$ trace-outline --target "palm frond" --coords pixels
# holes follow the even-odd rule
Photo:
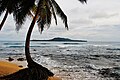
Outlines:
[[[39,15],[38,19],[37,24],[38,22],[38,27],[40,31],[41,32],[42,32],[46,24],[48,28],[49,27],[51,23],[51,19],[52,15],[50,8],[51,8],[47,0],[41,0],[41,4],[38,5],[40,5],[39,8],[39,12],[38,17]]]
[[[50,8],[49,2],[46,0],[46,6],[45,4],[46,8],[46,23],[48,27],[50,27],[52,14]]]
[[[15,9],[17,10],[14,10],[13,15],[16,22],[16,30],[19,30],[20,29],[22,24],[24,24],[25,21],[28,14],[28,11],[29,13],[31,9],[34,5],[35,0],[25,0],[21,1],[21,3],[17,5],[19,7]]]
[[[44,20],[40,20],[42,21],[38,22],[38,26],[40,33],[41,31],[41,34],[44,29],[45,21]]]
[[[27,15],[31,17],[33,20],[34,17],[34,13],[33,15],[31,11],[29,11]]]
[[[6,6],[7,4],[6,0],[0,0],[0,15],[6,10]]]
[[[54,10],[54,8],[50,0],[48,0],[49,2],[50,8],[51,6],[53,16],[55,20],[56,26],[57,24],[57,19],[56,14]]]
[[[0,15],[5,11],[5,7],[1,5],[0,8]]]
[[[66,28],[68,29],[67,18],[67,17],[64,13],[56,2],[55,0],[51,0],[52,6],[53,4],[55,11],[56,9],[56,14],[60,16],[60,17],[63,21],[63,23],[64,23]]]
[[[45,13],[46,15],[44,5],[44,0],[40,0],[38,6],[39,10],[37,24],[38,22],[38,27],[40,32],[42,33],[43,29],[44,29],[45,21]]]
[[[37,10],[37,5],[34,4],[32,8],[31,9],[32,13],[35,14]]]
[[[87,3],[87,0],[78,0],[82,3]]]

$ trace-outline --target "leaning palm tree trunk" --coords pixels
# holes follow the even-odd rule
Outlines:
[[[30,48],[29,50],[30,46],[30,39],[33,28],[37,19],[38,9],[35,16],[36,17],[34,17],[32,22],[29,28],[26,39],[25,46],[25,53],[28,64],[28,67],[30,67],[34,61],[32,59],[30,55]]]
[[[30,38],[35,24],[37,19],[37,16],[39,12],[39,7],[40,1],[39,1],[36,13],[34,18],[33,19],[33,20],[29,28],[26,39],[25,46],[25,53],[28,64],[28,68],[35,70],[32,72],[35,72],[34,76],[35,75],[40,75],[35,79],[38,80],[47,80],[49,76],[53,76],[54,74],[46,68],[40,65],[33,61],[30,55],[30,48],[29,50],[30,46]],[[40,69],[42,70],[39,70]]]
[[[9,10],[7,10],[3,19],[0,25],[0,30],[1,30],[7,18],[9,12],[7,11]]]

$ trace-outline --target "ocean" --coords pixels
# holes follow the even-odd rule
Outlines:
[[[115,80],[120,79],[120,77],[112,76],[110,76],[110,73],[109,73],[105,75],[109,75],[107,77],[100,73],[103,69],[107,69],[112,70],[109,72],[113,72],[116,74],[120,75],[120,69],[117,67],[120,67],[120,42],[103,42],[97,41],[79,42],[62,42],[52,41],[54,42],[47,41],[49,42],[45,41],[40,42],[38,41],[31,41],[31,45],[30,49],[33,60],[40,64],[41,64],[46,67],[53,71],[55,74],[60,76],[64,79],[62,80]],[[24,52],[25,42],[23,41],[0,41],[0,59],[6,59],[9,57],[11,57],[15,59],[20,58],[25,58]],[[116,66],[117,68],[117,69],[115,68]]]
[[[120,42],[106,42],[102,41],[104,42],[100,41],[95,41],[81,42],[74,42],[70,41],[72,42],[57,41],[31,41],[31,47],[44,47],[42,46],[47,47],[53,46],[60,47],[67,47],[71,46],[75,47],[84,46],[91,46],[89,45],[94,46],[105,46],[112,47],[116,47],[120,48]],[[25,46],[25,42],[23,41],[0,41],[0,48],[17,48],[21,47],[21,48]]]

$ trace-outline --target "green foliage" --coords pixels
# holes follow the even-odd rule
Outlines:
[[[34,5],[35,1],[36,0],[22,0],[18,5],[18,7],[13,13],[14,18],[16,22],[16,30],[19,30],[20,29],[22,24],[25,22],[27,15],[29,15],[30,10],[32,9],[35,4]]]

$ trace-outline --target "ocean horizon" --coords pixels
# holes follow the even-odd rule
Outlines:
[[[96,45],[101,46],[113,46],[120,47],[120,42],[116,41],[94,41],[80,42],[76,42],[72,41],[68,42],[69,41],[30,41],[30,46],[33,47],[48,46],[61,46],[59,45],[64,46],[76,46],[89,45],[98,46]],[[9,47],[16,47],[14,46],[18,47],[16,46],[21,47],[25,47],[25,41],[9,41],[5,40],[7,41],[0,41],[0,47],[6,47],[4,46]]]

